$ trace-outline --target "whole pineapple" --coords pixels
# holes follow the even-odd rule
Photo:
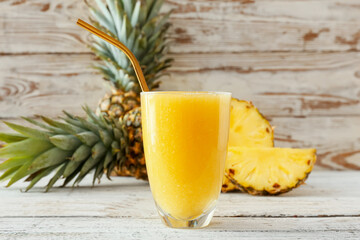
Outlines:
[[[168,47],[168,43],[166,37],[166,33],[170,25],[167,21],[170,12],[163,15],[158,13],[164,0],[106,0],[106,5],[100,0],[96,0],[96,7],[88,4],[92,16],[91,20],[94,25],[102,31],[106,32],[126,45],[135,55],[141,66],[148,86],[150,90],[157,88],[159,84],[158,78],[163,75],[162,71],[169,67],[172,60],[163,56]],[[123,52],[99,38],[93,37],[91,44],[91,49],[103,61],[94,66],[103,74],[105,80],[110,83],[111,90],[99,103],[96,114],[111,117],[115,119],[120,118],[133,109],[140,107],[140,88],[135,73],[129,60]],[[141,136],[141,132],[135,128],[131,130],[133,124],[129,123],[129,131],[134,133],[134,138],[130,139],[131,151],[121,167],[115,169],[116,174],[122,176],[134,176],[141,179],[147,179]],[[127,122],[138,119],[136,116],[131,117],[132,114],[139,115],[140,111],[139,109],[129,115]],[[139,122],[134,124],[141,127]]]

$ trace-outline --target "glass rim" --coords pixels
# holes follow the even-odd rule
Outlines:
[[[148,95],[153,94],[157,95],[166,94],[171,94],[188,95],[201,95],[199,94],[208,95],[206,94],[213,95],[232,95],[232,93],[231,92],[213,91],[151,91],[143,92],[143,91],[139,93],[142,95]]]

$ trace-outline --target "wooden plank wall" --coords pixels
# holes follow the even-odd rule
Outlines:
[[[276,128],[276,145],[294,147],[317,147],[319,156],[318,167],[333,169],[360,169],[360,1],[348,0],[239,0],[168,0],[163,10],[176,9],[170,20],[173,24],[170,36],[172,46],[169,54],[176,60],[167,77],[163,77],[161,89],[174,90],[212,90],[231,91],[235,97],[252,101]],[[87,10],[83,1],[69,0],[0,0],[0,118],[20,123],[19,116],[32,116],[39,114],[55,117],[64,109],[76,114],[82,114],[81,105],[86,103],[94,108],[107,89],[99,76],[89,67],[95,59],[86,46],[88,34],[74,24],[78,17],[87,18]],[[0,131],[8,131],[2,123]]]

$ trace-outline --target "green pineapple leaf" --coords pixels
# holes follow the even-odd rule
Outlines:
[[[32,163],[29,168],[29,169],[33,169],[37,170],[57,165],[65,161],[71,156],[71,152],[69,151],[65,151],[61,149],[55,147],[43,153],[34,159]]]
[[[27,162],[28,158],[11,158],[5,161],[0,164],[0,171],[3,170],[15,167],[20,166]]]
[[[7,180],[7,179],[12,177],[16,172],[19,168],[21,168],[22,165],[18,165],[20,166],[11,167],[13,168],[8,168],[0,177],[0,181],[2,181]]]
[[[158,68],[154,69],[157,65],[149,65],[150,62],[162,63],[168,60],[163,56],[169,45],[166,34],[170,25],[168,21],[172,11],[162,14],[160,10],[163,4],[164,0],[148,0],[144,1],[136,0],[106,0],[105,4],[102,0],[97,0],[94,5],[88,4],[91,15],[91,22],[99,29],[109,34],[123,43],[132,51],[142,67],[143,72],[151,72],[152,74],[145,76],[147,82],[150,89],[156,88],[159,84],[156,80],[163,70],[170,66],[169,64],[163,64],[164,68]],[[120,50],[96,36],[92,36],[92,40],[90,43],[90,49],[103,61],[94,65],[103,75],[105,80],[111,83],[114,88],[124,91],[131,91],[140,92],[140,88],[134,71],[126,55]]]
[[[32,179],[30,183],[27,187],[25,191],[27,192],[28,191],[39,181],[43,178],[47,176],[48,175],[53,172],[53,170],[58,166],[52,166],[54,167],[50,167],[46,169],[45,169],[42,171]]]
[[[84,107],[87,118],[75,117],[67,112],[63,118],[63,121],[54,120],[46,117],[42,117],[44,122],[31,121],[35,127],[40,127],[47,130],[47,136],[35,128],[25,127],[9,124],[14,130],[23,134],[10,134],[0,133],[1,138],[8,141],[6,146],[0,149],[0,158],[7,158],[4,162],[0,164],[0,170],[6,170],[0,177],[0,180],[8,180],[7,187],[26,177],[26,181],[30,182],[25,191],[29,191],[43,178],[55,172],[45,188],[48,192],[58,180],[64,179],[62,186],[66,186],[70,182],[74,180],[74,185],[79,184],[86,175],[93,171],[93,183],[101,178],[104,172],[111,172],[116,166],[120,167],[127,153],[128,146],[123,146],[129,142],[123,125],[111,118],[107,119],[95,115],[88,107]],[[61,134],[57,134],[60,130]]]
[[[18,181],[23,178],[29,175],[30,175],[36,171],[37,170],[30,170],[29,167],[32,163],[33,161],[34,160],[30,159],[22,165],[14,174],[8,183],[6,187],[10,187],[10,186]]]
[[[63,164],[56,173],[51,179],[48,184],[46,188],[45,192],[48,192],[57,181],[62,175],[64,172],[66,168],[66,164]]]
[[[0,149],[0,158],[20,158],[31,157],[43,152],[54,146],[49,142],[35,138],[30,138],[17,142],[11,143]]]
[[[57,147],[63,150],[70,151],[68,150],[73,150],[80,146],[81,145],[81,141],[75,136],[71,135],[56,135],[49,138],[51,143],[53,144]]]
[[[18,142],[26,139],[27,137],[24,136],[19,134],[5,133],[0,133],[0,141],[2,141],[8,143]]]
[[[52,136],[52,134],[48,132],[46,132],[39,130],[27,127],[26,127],[16,124],[4,121],[4,122],[7,126],[20,133],[24,135],[24,136],[46,140],[50,137]]]

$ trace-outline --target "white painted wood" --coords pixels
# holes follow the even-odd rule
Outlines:
[[[360,53],[250,53],[234,54],[210,54],[173,54],[169,56],[176,59],[173,66],[169,71],[170,76],[162,78],[161,89],[170,90],[212,90],[231,91],[234,97],[253,101],[263,114],[268,117],[277,116],[360,116]],[[102,78],[90,67],[94,60],[91,54],[62,54],[52,55],[40,54],[38,55],[0,56],[0,118],[13,118],[21,116],[32,116],[36,114],[45,114],[52,117],[60,114],[63,108],[75,114],[82,114],[81,105],[86,103],[94,108],[106,90]]]
[[[51,0],[46,1],[42,0],[6,0],[0,2],[0,34],[0,53],[7,53],[56,52],[89,52],[84,43],[87,34],[75,25],[77,18],[85,18],[86,6],[83,1],[61,0]]]
[[[171,19],[173,27],[170,37],[175,42],[171,52],[215,52],[270,51],[339,51],[356,50],[360,47],[358,22],[360,13],[359,4],[354,0],[306,1],[267,1],[263,0],[223,1],[208,1],[172,0],[167,2],[166,9],[175,9]],[[6,0],[0,2],[0,33],[0,52],[6,53],[51,52],[89,52],[84,45],[88,34],[75,25],[76,18],[80,17],[84,18],[88,13],[86,6],[82,1],[62,0]]]
[[[62,218],[57,217],[47,218],[33,217],[35,218],[0,218],[0,239],[24,239],[28,240],[39,239],[85,239],[89,240],[94,239],[192,239],[196,240],[201,239],[276,239],[358,239],[360,236],[360,218],[349,218],[345,217],[331,218],[219,218],[215,218],[207,228],[195,230],[185,230],[171,229],[164,226],[159,219],[127,218],[108,218],[86,217],[72,218],[68,217]]]
[[[210,54],[177,54],[172,57],[176,59],[173,66],[170,70],[170,79],[163,79],[162,89],[230,91],[234,97],[253,101],[265,116],[317,116],[360,115],[360,109],[360,60],[360,53],[354,53],[270,53]]]
[[[356,172],[347,172],[323,171],[313,173],[305,185],[289,193],[275,197],[258,197],[237,193],[227,193],[221,195],[214,219],[208,228],[197,230],[178,230],[165,227],[156,213],[149,187],[147,183],[129,178],[117,177],[111,182],[107,181],[93,188],[90,187],[90,178],[86,178],[81,187],[75,189],[69,188],[56,188],[48,193],[43,193],[39,187],[28,193],[23,193],[19,190],[25,187],[25,183],[19,183],[9,189],[0,188],[0,239],[133,239],[227,239],[231,238],[252,239],[358,239],[360,235],[360,175]]]
[[[360,170],[360,117],[329,117],[323,116],[325,117],[291,118],[272,118],[270,122],[275,128],[275,146],[284,147],[309,148],[317,148],[317,165],[324,168],[341,170],[344,169],[353,169]]]
[[[47,181],[42,181],[39,186],[27,193],[22,193],[21,189],[25,189],[26,183],[18,183],[8,189],[0,187],[0,217],[105,217],[128,218],[158,218],[155,208],[148,183],[130,178],[115,177],[111,183],[104,178],[102,184],[91,187],[91,177],[89,177],[77,188],[54,188],[48,193],[44,193],[41,187],[45,185]],[[345,172],[317,171],[311,174],[305,185],[286,194],[275,197],[255,197],[247,194],[237,193],[229,193],[221,194],[215,216],[220,217],[294,217],[345,216],[349,217],[360,216],[360,173],[353,171]]]
[[[62,54],[60,55],[42,55],[28,56],[24,55],[13,57],[0,57],[0,118],[8,117],[12,118],[22,116],[32,116],[40,114],[50,116],[58,116],[64,110],[77,114],[82,112],[81,106],[85,104],[94,107],[105,93],[105,88],[100,75],[94,75],[94,71],[91,67],[92,60],[90,55],[74,55]]]

